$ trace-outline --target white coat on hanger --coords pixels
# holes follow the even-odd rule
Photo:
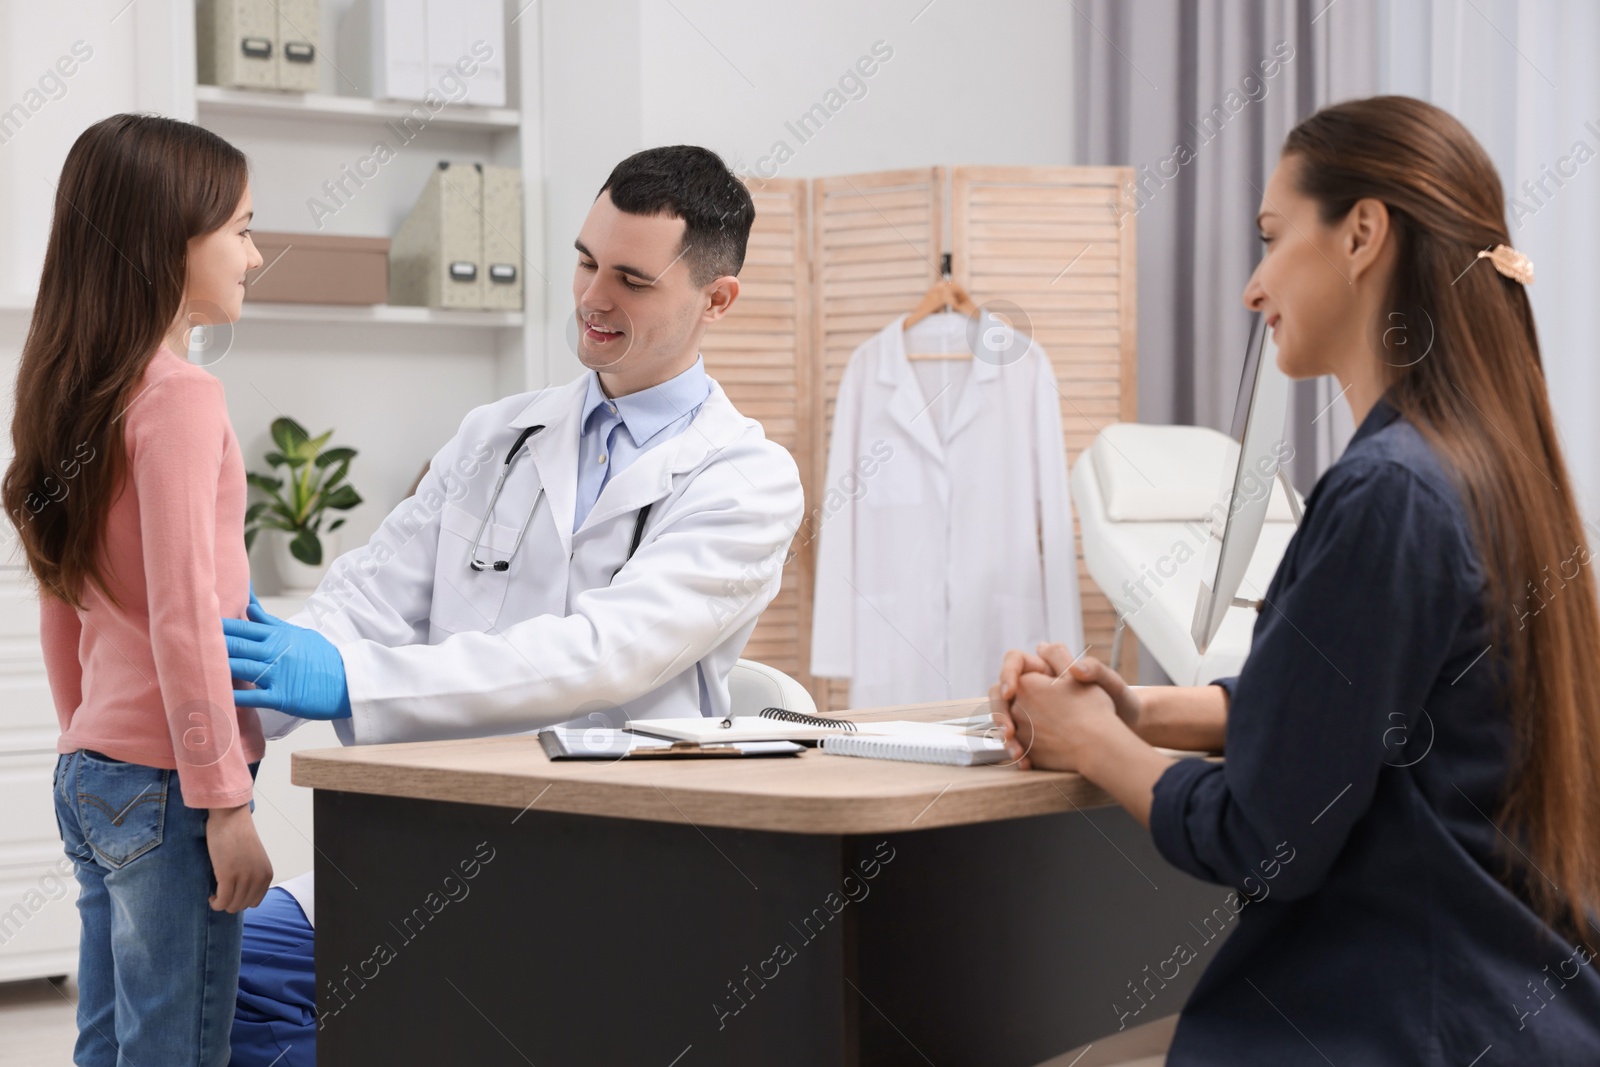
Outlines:
[[[1059,641],[1081,652],[1083,637],[1068,479],[1054,371],[1045,352],[1032,340],[998,360],[987,352],[957,365],[909,362],[900,317],[854,351],[840,384],[831,437],[816,570],[811,669],[818,676],[850,679],[851,707],[986,696],[1008,648],[1031,650],[1041,640]],[[943,313],[913,327],[920,336],[942,332],[963,347],[971,321],[965,316]],[[929,394],[918,380],[931,381],[949,365],[958,378]],[[977,325],[986,330],[1003,328],[990,317]]]

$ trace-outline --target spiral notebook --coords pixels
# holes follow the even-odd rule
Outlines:
[[[997,737],[930,734],[926,735],[840,735],[824,737],[819,742],[819,749],[827,754],[967,766],[1005,762],[1007,758],[1004,742]]]

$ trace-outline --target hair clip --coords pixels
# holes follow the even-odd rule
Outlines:
[[[1482,250],[1477,253],[1477,258],[1487,258],[1499,273],[1524,285],[1530,285],[1533,281],[1533,264],[1526,255],[1505,244],[1499,244],[1488,250]]]

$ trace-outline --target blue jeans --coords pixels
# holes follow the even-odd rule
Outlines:
[[[58,826],[80,887],[79,1032],[72,1061],[81,1067],[225,1067],[228,1061],[241,951],[242,915],[211,910],[207,899],[217,888],[206,842],[208,810],[185,807],[177,772],[115,760],[86,749],[59,756],[53,787]],[[253,778],[260,764],[249,765]]]

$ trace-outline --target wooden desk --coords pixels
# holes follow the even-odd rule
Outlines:
[[[797,758],[630,763],[550,762],[532,735],[295,752],[291,780],[316,791],[318,1053],[324,1067],[395,1063],[550,1064],[975,1064],[1026,1067],[1085,1041],[1177,1010],[1220,938],[1205,942],[1201,930],[1227,892],[1192,880],[1161,861],[1142,828],[1078,775],[845,758],[810,750]],[[978,700],[844,713],[842,717],[939,719],[980,710]],[[1202,954],[1171,980],[1150,977],[1184,939]]]

